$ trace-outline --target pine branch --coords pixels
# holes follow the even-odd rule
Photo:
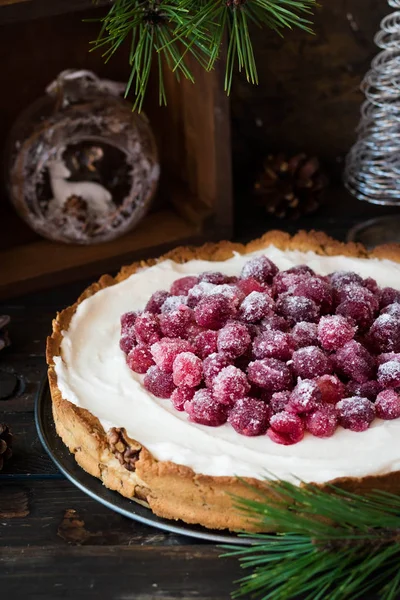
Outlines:
[[[238,556],[243,569],[252,569],[252,573],[239,580],[239,588],[233,595],[234,599],[251,593],[264,600],[286,600],[304,595],[305,600],[351,600],[364,597],[369,590],[379,591],[379,597],[383,600],[394,600],[400,592],[400,572],[398,568],[400,556],[400,497],[386,492],[377,492],[364,496],[348,493],[333,486],[325,492],[315,486],[303,484],[299,486],[286,482],[269,481],[267,486],[275,492],[273,502],[271,496],[257,490],[260,500],[236,499],[237,507],[263,529],[274,528],[281,533],[250,535],[257,540],[254,545],[245,548],[241,546],[226,546],[228,553],[223,556]]]
[[[249,28],[251,24],[261,27],[266,26],[280,33],[283,28],[299,27],[310,33],[311,22],[310,16],[317,0],[115,0],[107,15],[101,20],[102,26],[98,39],[92,43],[94,49],[102,49],[105,61],[109,60],[119,49],[124,42],[130,40],[131,46],[129,61],[131,68],[126,94],[133,88],[136,100],[135,107],[141,109],[148,83],[153,60],[157,62],[159,74],[159,103],[166,103],[166,97],[163,78],[163,54],[166,67],[175,73],[177,77],[181,75],[193,82],[193,77],[186,60],[188,55],[192,55],[205,69],[212,70],[220,56],[224,38],[227,38],[227,59],[225,81],[225,90],[230,93],[234,70],[244,71],[249,82],[258,83],[256,63]]]

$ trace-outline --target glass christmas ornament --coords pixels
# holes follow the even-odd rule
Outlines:
[[[105,242],[117,238],[131,229],[142,219],[149,207],[156,188],[159,175],[158,155],[153,135],[146,117],[142,114],[133,113],[131,104],[121,97],[125,84],[100,79],[90,71],[67,70],[61,73],[46,89],[46,95],[35,102],[19,117],[11,132],[9,143],[8,188],[11,201],[18,213],[38,234],[55,241],[82,244]]]

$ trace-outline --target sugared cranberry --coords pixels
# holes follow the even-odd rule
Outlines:
[[[364,330],[370,327],[373,321],[373,312],[370,306],[366,303],[359,301],[349,299],[342,302],[338,305],[335,313],[353,321],[360,329]]]
[[[243,435],[250,436],[258,436],[264,434],[266,431],[269,423],[270,411],[268,407],[263,401],[251,397],[247,397],[238,400],[234,406],[230,411],[228,418],[228,421],[237,432]]]
[[[187,276],[176,280],[172,283],[170,291],[173,296],[179,296],[181,295],[186,296],[191,289],[198,283],[198,277],[194,276]]]
[[[161,307],[161,313],[166,314],[172,311],[174,311],[187,304],[187,297],[183,295],[178,296],[171,296],[167,297]]]
[[[132,330],[139,312],[134,311],[130,311],[130,312],[125,313],[121,316],[120,320],[121,324],[121,336],[127,335]]]
[[[296,323],[292,330],[291,335],[295,349],[307,346],[313,346],[317,345],[318,341],[318,328],[316,323],[304,322]]]
[[[284,411],[289,400],[290,396],[290,391],[282,391],[280,392],[275,392],[269,400],[269,405],[272,412],[274,414]]]
[[[345,286],[350,284],[354,284],[363,285],[363,280],[361,276],[353,272],[342,271],[338,271],[329,275],[330,280],[332,285],[335,289],[340,290]]]
[[[180,411],[184,411],[185,402],[192,400],[195,393],[195,388],[182,386],[175,389],[172,393],[170,398],[172,403],[176,410]]]
[[[364,383],[374,378],[375,370],[375,361],[367,349],[358,342],[351,340],[336,352],[335,359],[334,357],[336,368],[339,373],[359,383]]]
[[[154,363],[152,355],[148,347],[143,345],[138,345],[132,349],[129,353],[127,357],[127,364],[131,370],[135,372],[140,374],[144,374]]]
[[[232,365],[229,365],[221,370],[213,380],[212,389],[214,397],[220,402],[229,406],[232,406],[237,400],[246,396],[250,390],[250,386],[247,378],[244,372]]]
[[[389,305],[382,309],[381,314],[388,314],[397,318],[400,318],[400,303],[394,303]]]
[[[304,379],[312,379],[327,374],[331,374],[333,370],[332,360],[319,348],[315,346],[308,346],[299,349],[294,352],[292,356],[294,373],[298,376]]]
[[[206,330],[201,332],[194,338],[193,342],[197,355],[203,360],[212,354],[217,352],[217,342],[218,332],[214,330]]]
[[[321,392],[322,396],[322,402],[329,404],[335,404],[345,397],[345,386],[336,375],[324,375],[318,378],[317,378],[316,382]]]
[[[364,383],[359,383],[355,381],[350,381],[346,386],[346,395],[350,397],[351,396],[358,396],[367,398],[373,402],[382,388],[376,380],[372,380]]]
[[[222,295],[210,295],[203,298],[196,306],[194,310],[195,317],[197,324],[209,329],[219,329],[226,323],[228,319],[234,316],[233,310],[229,299]]]
[[[381,388],[395,388],[400,386],[400,363],[397,361],[389,361],[379,366],[377,376],[378,383],[380,384]]]
[[[269,259],[265,256],[258,256],[248,261],[244,266],[241,272],[241,278],[244,279],[252,277],[262,282],[271,283],[273,278],[278,272],[278,267]]]
[[[148,370],[144,378],[143,384],[145,388],[151,393],[157,397],[162,398],[169,398],[174,390],[175,386],[173,382],[172,373],[167,373],[156,366],[151,366]]]
[[[241,319],[249,323],[254,323],[271,314],[274,307],[274,301],[268,293],[264,293],[253,291],[247,296],[245,298],[242,302],[239,309],[239,314]]]
[[[275,358],[279,360],[286,361],[290,359],[293,349],[292,341],[290,335],[281,331],[267,330],[262,333],[255,338],[252,346],[254,357],[258,359],[267,358]]]
[[[302,281],[294,286],[290,291],[295,296],[302,296],[312,300],[320,307],[322,315],[331,311],[333,299],[331,286],[329,284],[317,277],[305,277]]]
[[[400,362],[400,353],[390,352],[386,353],[383,353],[377,356],[377,363],[378,365],[383,364],[390,361],[395,361]]]
[[[338,414],[339,423],[343,428],[358,432],[365,431],[374,419],[376,414],[374,404],[366,398],[355,396],[350,398],[345,398],[337,403],[336,407]]]
[[[363,284],[365,288],[366,288],[374,294],[380,297],[380,290],[376,280],[370,277],[368,277],[364,279]]]
[[[215,378],[220,372],[224,368],[230,365],[232,360],[226,355],[215,353],[204,359],[203,366],[203,370],[205,382],[208,387],[212,386],[213,382]]]
[[[193,352],[194,349],[188,341],[177,338],[164,338],[151,346],[150,350],[156,365],[165,372],[172,373],[174,360],[181,352]]]
[[[158,316],[148,312],[144,312],[138,316],[135,322],[134,329],[136,337],[138,341],[144,344],[152,344],[158,341],[161,337],[161,331]]]
[[[223,284],[221,285],[216,285],[211,292],[210,295],[220,295],[224,296],[229,300],[231,304],[233,309],[236,310],[245,297],[243,293],[240,288],[235,285],[229,284]]]
[[[371,309],[373,313],[377,311],[379,307],[379,303],[378,299],[371,291],[364,287],[360,285],[352,283],[344,286],[337,291],[336,296],[338,304],[339,304],[345,301],[351,301],[360,304],[367,304]]]
[[[298,284],[302,282],[305,276],[309,276],[301,273],[294,273],[287,271],[280,271],[274,278],[273,284],[272,288],[274,296],[278,296],[282,294],[287,292],[291,292],[294,287]]]
[[[292,376],[290,370],[284,362],[271,358],[265,358],[267,359],[257,360],[250,363],[247,370],[249,381],[257,386],[270,392],[278,392],[284,390],[291,389],[292,385]]]
[[[380,300],[380,307],[383,308],[391,304],[396,303],[400,303],[400,290],[397,290],[391,287],[386,287],[381,289]]]
[[[338,422],[337,409],[333,406],[328,404],[319,407],[316,411],[306,416],[305,421],[306,429],[314,436],[322,438],[331,437],[337,428]]]
[[[276,305],[278,312],[292,324],[303,321],[312,322],[317,322],[319,315],[319,309],[313,300],[302,296],[293,296],[289,293],[284,293],[278,299]]]
[[[188,339],[193,344],[195,340],[198,335],[208,330],[200,326],[195,322],[191,322],[187,328],[185,336],[185,339]]]
[[[400,396],[395,390],[391,389],[387,389],[379,393],[376,399],[375,406],[377,416],[382,419],[389,420],[396,419],[400,417]]]
[[[161,308],[167,298],[168,298],[172,295],[170,293],[164,290],[161,290],[154,292],[147,303],[145,307],[145,311],[156,314],[158,314],[161,312]]]
[[[191,323],[194,317],[193,310],[181,304],[178,309],[160,315],[159,319],[161,330],[164,336],[172,338],[179,337],[186,337],[188,327]]]
[[[289,328],[287,321],[281,316],[274,314],[260,320],[259,327],[262,331],[271,329],[272,330],[277,330],[286,332]]]
[[[374,322],[370,330],[370,338],[375,347],[378,352],[400,352],[400,319],[389,314],[381,314]]]
[[[199,277],[199,281],[215,284],[213,285],[219,285],[227,283],[230,283],[230,277],[220,272],[214,272],[208,271],[210,272],[203,272]]]
[[[187,297],[187,305],[192,308],[193,308],[204,298],[210,295],[212,291],[216,286],[213,284],[205,282],[200,282],[192,287],[189,291]]]
[[[184,405],[185,410],[189,416],[190,420],[196,423],[211,426],[220,426],[226,422],[228,414],[228,407],[218,402],[213,396],[209,390],[201,389],[194,394],[192,401],[186,401]]]
[[[218,350],[220,353],[224,353],[228,355],[232,358],[236,358],[246,353],[247,350],[250,345],[251,339],[247,327],[242,323],[235,321],[226,324],[218,333],[217,344]]]
[[[296,265],[286,270],[286,273],[292,273],[304,275],[309,276],[307,275],[314,276],[315,276],[315,273],[313,269],[307,265],[303,264],[299,265]]]
[[[173,382],[178,386],[197,387],[201,382],[203,375],[203,368],[201,359],[191,352],[184,352],[177,355],[173,363]]]
[[[307,414],[317,409],[322,401],[322,394],[315,380],[299,380],[297,384],[291,393],[289,401],[286,407],[286,411],[296,414]]]
[[[273,442],[285,445],[291,445],[297,443],[303,439],[304,435],[304,425],[302,419],[297,415],[284,412],[271,416],[269,429],[267,430],[267,434]]]
[[[237,285],[242,292],[246,296],[255,291],[262,293],[268,291],[268,287],[266,284],[259,281],[253,277],[251,277],[244,279],[238,279]]]
[[[338,315],[333,315],[331,316],[326,316],[321,318],[318,327],[318,337],[322,347],[326,350],[331,351],[337,350],[354,337],[355,333],[355,327],[353,327],[345,317]]]
[[[121,350],[126,354],[128,354],[136,344],[136,338],[134,333],[133,330],[130,334],[124,335],[120,338],[120,340],[119,345]]]

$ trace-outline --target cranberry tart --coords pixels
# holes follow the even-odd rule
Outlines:
[[[300,233],[292,238],[281,232],[272,232],[246,246],[224,242],[196,249],[178,248],[161,258],[124,267],[116,277],[105,276],[87,289],[75,304],[58,314],[46,349],[56,430],[82,467],[112,489],[148,505],[156,515],[215,528],[250,529],[254,527],[232,506],[232,495],[255,496],[248,484],[268,490],[263,481],[267,476],[293,482],[333,483],[356,493],[378,488],[400,493],[400,264],[400,249],[396,246],[379,247],[369,254],[362,246],[338,243],[321,233]]]

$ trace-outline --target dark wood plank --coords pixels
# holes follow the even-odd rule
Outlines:
[[[25,21],[29,21],[33,19],[39,19],[44,17],[85,10],[93,6],[93,0],[0,0],[0,23],[8,23]],[[109,4],[110,0],[95,0],[99,6],[105,6]]]
[[[33,411],[35,396],[39,388],[41,382],[46,373],[46,366],[44,356],[32,356],[32,357],[21,355],[17,356],[8,354],[8,350],[2,351],[4,355],[0,360],[0,369],[17,375],[19,380],[19,385],[14,395],[8,399],[0,401],[0,412],[18,412]]]

